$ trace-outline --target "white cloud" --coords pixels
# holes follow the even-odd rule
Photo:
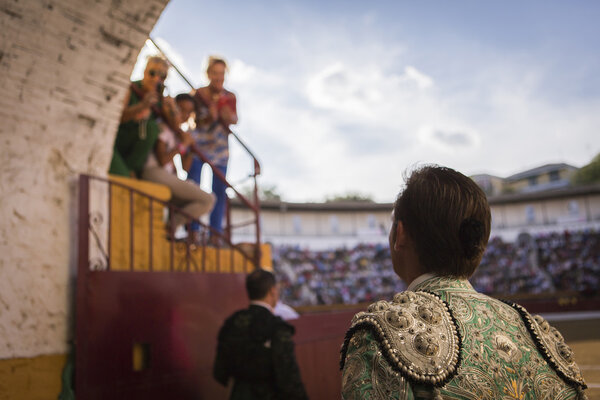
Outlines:
[[[433,79],[420,71],[414,67],[408,65],[405,69],[405,75],[407,79],[413,80],[417,84],[419,88],[423,89],[430,88],[434,83]]]
[[[338,63],[328,66],[313,76],[309,78],[306,87],[306,96],[312,106],[320,108],[329,109],[342,112],[351,115],[355,118],[360,117],[367,118],[372,111],[373,108],[381,98],[381,94],[377,85],[369,85],[374,79],[371,77],[366,78],[358,71],[350,69],[338,62]]]
[[[248,78],[230,82],[238,94],[240,109],[240,124],[237,130],[245,136],[261,156],[265,178],[270,182],[275,182],[288,200],[320,200],[329,194],[355,190],[371,193],[381,200],[381,195],[372,183],[379,182],[374,176],[379,168],[375,162],[396,153],[394,144],[398,138],[389,135],[403,122],[395,119],[394,114],[401,108],[409,108],[411,96],[407,92],[418,92],[423,89],[402,77],[384,76],[383,72],[372,68],[367,72],[354,70],[339,63],[328,66],[313,76],[296,79],[296,85],[287,85],[285,91],[281,91],[281,84],[295,81],[277,71],[266,71],[239,61],[239,71],[251,71],[251,74],[239,74]],[[364,135],[372,142],[361,150],[354,150],[356,135]],[[368,148],[376,142],[382,142],[378,146],[384,148],[387,155],[372,153]],[[395,88],[386,87],[386,81],[392,81],[394,86],[403,87],[398,97]],[[232,158],[231,167],[232,174],[237,174],[235,165],[243,163]],[[424,112],[411,112],[414,117]],[[383,94],[386,90],[390,92],[387,98]],[[356,133],[348,132],[358,127]],[[307,82],[305,88],[301,82]],[[385,190],[385,196],[391,195]],[[291,101],[296,96],[297,102]]]
[[[421,161],[435,162],[438,157],[430,158],[435,154],[446,156],[459,153],[464,156],[476,149],[480,142],[478,133],[468,123],[456,119],[433,89],[433,80],[413,67],[405,67],[403,75],[387,74],[374,66],[350,66],[340,62],[330,64],[313,74],[292,78],[277,70],[265,70],[236,61],[239,78],[230,82],[237,91],[240,104],[240,124],[237,129],[253,143],[264,164],[265,179],[276,183],[287,200],[321,200],[329,194],[354,190],[369,193],[379,200],[391,201],[400,182],[401,171],[410,164]],[[241,162],[233,160],[231,164],[232,175]]]
[[[463,154],[476,147],[480,144],[480,136],[470,128],[457,126],[455,127],[450,124],[441,127],[427,125],[423,125],[418,131],[417,135],[421,143],[426,147],[432,147],[439,151],[449,153],[455,153],[459,152]]]
[[[571,154],[581,153],[582,142],[589,141],[589,131],[600,125],[600,117],[594,117],[590,106],[568,108],[546,102],[534,96],[538,80],[534,74],[524,77],[503,72],[501,82],[489,79],[499,71],[488,71],[472,78],[471,84],[476,90],[448,93],[438,90],[433,79],[412,66],[403,66],[401,74],[386,73],[382,68],[338,61],[326,65],[316,72],[306,71],[301,75],[272,66],[268,70],[236,59],[231,64],[227,85],[238,94],[240,125],[235,128],[262,161],[264,182],[276,185],[285,198],[290,201],[323,200],[327,195],[349,191],[371,193],[377,201],[392,201],[401,183],[402,172],[415,163],[436,163],[453,167],[466,173],[489,172],[502,176],[549,161],[572,161]],[[246,175],[251,165],[241,150],[233,144],[229,175],[234,183]]]
[[[546,96],[545,90],[554,79],[544,62],[525,56],[487,49],[476,40],[458,40],[459,47],[416,47],[414,37],[411,42],[401,36],[391,37],[375,12],[362,13],[359,25],[351,28],[337,20],[325,24],[314,18],[299,17],[280,29],[267,51],[231,61],[226,86],[237,93],[240,122],[236,130],[257,154],[263,165],[263,180],[269,184],[276,184],[287,201],[321,200],[330,194],[351,191],[370,193],[379,201],[392,201],[401,183],[402,171],[416,163],[437,163],[456,168],[468,174],[484,172],[505,176],[523,169],[549,162],[567,162],[580,166],[600,150],[597,135],[600,117],[596,111],[600,103],[596,92],[586,99],[563,101]],[[250,165],[232,144],[231,177],[243,177]],[[203,77],[202,65],[194,71]]]
[[[228,83],[235,87],[246,83],[250,81],[255,77],[257,73],[257,69],[253,66],[249,65],[238,59],[236,59],[229,65],[229,72],[227,77]]]

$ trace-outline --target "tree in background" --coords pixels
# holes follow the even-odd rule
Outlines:
[[[264,201],[264,200],[277,201],[281,201],[281,196],[278,189],[275,185],[271,185],[269,186],[265,186],[260,188],[259,191],[259,198]]]
[[[363,194],[358,192],[347,192],[343,194],[334,195],[326,198],[326,203],[339,202],[365,202],[372,203],[374,202],[370,195]]]
[[[260,201],[282,201],[281,195],[276,185],[265,185],[259,187],[259,197]],[[252,199],[253,197],[253,191],[252,187],[245,186],[241,189],[241,193],[247,198]]]
[[[584,166],[577,171],[576,171],[571,180],[572,183],[576,185],[581,185],[595,183],[600,182],[600,153],[594,157],[590,163]]]

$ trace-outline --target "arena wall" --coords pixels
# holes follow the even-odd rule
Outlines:
[[[58,385],[64,357],[73,334],[73,278],[77,253],[76,228],[76,178],[81,172],[104,176],[109,165],[114,137],[130,75],[138,54],[168,0],[92,1],[69,0],[21,1],[3,1],[0,7],[0,87],[4,88],[0,101],[0,141],[2,149],[0,153],[0,355],[0,398],[50,398],[56,396],[24,389],[26,385],[35,386],[28,371],[37,371]]]
[[[350,211],[346,204],[336,209],[333,204],[299,203],[282,203],[278,206],[265,206],[261,212],[262,240],[278,245],[298,245],[318,250],[342,247],[352,247],[360,243],[387,243],[392,204],[356,203]],[[600,189],[596,188],[585,194],[580,194],[577,188],[572,195],[562,194],[558,197],[547,196],[539,198],[516,197],[509,201],[500,201],[490,200],[492,217],[492,236],[499,236],[508,241],[513,241],[521,232],[538,233],[553,231],[576,230],[600,227]],[[250,241],[255,233],[248,227],[233,233],[236,240]],[[243,220],[251,218],[247,212],[234,207],[233,212],[234,220]],[[332,218],[337,220],[337,232],[333,228]],[[294,230],[297,224],[301,230]]]

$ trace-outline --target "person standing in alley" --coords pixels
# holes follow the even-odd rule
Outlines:
[[[279,297],[279,293],[274,274],[266,270],[258,269],[248,275],[246,279],[246,288],[250,303],[248,308],[236,312],[226,320],[219,333],[217,351],[213,371],[214,378],[226,387],[232,379],[233,383],[230,396],[230,400],[273,400],[277,399],[294,400],[306,400],[307,396],[296,360],[293,341],[294,327],[272,313]]]

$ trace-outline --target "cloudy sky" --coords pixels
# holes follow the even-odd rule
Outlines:
[[[240,121],[235,130],[259,156],[263,169],[261,185],[275,185],[286,201],[320,201],[331,195],[352,192],[368,194],[378,201],[391,202],[402,183],[402,172],[417,163],[437,163],[455,168],[466,174],[487,173],[503,177],[547,163],[564,162],[580,167],[600,151],[600,1],[511,1],[493,2],[471,1],[219,1],[171,0],[151,35],[194,84],[206,85],[205,68],[208,54],[222,55],[231,63],[226,85],[237,94]],[[230,160],[230,180],[239,181],[249,169],[250,162],[235,145]],[[167,83],[172,94],[189,89],[172,73]]]

